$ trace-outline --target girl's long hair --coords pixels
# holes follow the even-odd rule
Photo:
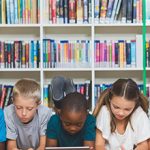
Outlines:
[[[148,105],[148,100],[140,91],[136,83],[131,79],[118,79],[117,81],[113,83],[112,87],[107,89],[102,92],[99,98],[95,108],[93,112],[93,114],[96,118],[103,105],[107,105],[106,106],[110,113],[111,123],[111,132],[114,132],[116,128],[116,120],[114,116],[111,111],[110,104],[110,102],[113,96],[119,96],[124,98],[130,101],[135,101],[136,104],[134,109],[130,115],[128,116],[127,121],[129,121],[131,125],[130,118],[131,116],[138,106],[141,106],[143,110],[147,113],[148,113],[148,109],[149,103]],[[131,126],[132,128],[132,125]]]

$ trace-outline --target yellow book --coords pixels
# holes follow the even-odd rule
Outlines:
[[[124,66],[124,41],[119,41],[119,58],[120,68],[123,68]]]
[[[16,1],[18,2],[18,17],[19,23],[23,23],[21,21],[20,10],[21,12],[20,7],[20,0]]]
[[[2,24],[5,24],[6,22],[6,7],[5,9],[6,5],[6,1],[4,0],[2,0]]]
[[[76,7],[77,17],[76,16],[77,23],[83,23],[83,1],[81,0],[77,0],[77,6],[76,4],[77,9]]]
[[[37,22],[37,0],[32,0],[32,23],[36,24]]]

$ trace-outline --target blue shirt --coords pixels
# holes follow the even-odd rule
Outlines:
[[[5,142],[6,140],[6,127],[4,119],[4,115],[2,109],[0,109],[0,142]]]
[[[77,146],[83,146],[83,142],[86,141],[95,141],[96,129],[95,125],[96,123],[95,119],[92,115],[88,114],[85,122],[83,127],[78,133],[71,135],[63,129],[60,118],[58,115],[53,115],[48,123],[47,130],[46,134],[49,139],[56,139],[58,143],[58,146],[62,147]]]

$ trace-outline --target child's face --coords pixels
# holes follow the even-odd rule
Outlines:
[[[30,122],[33,118],[36,112],[38,105],[35,100],[28,98],[20,96],[17,96],[14,101],[15,109],[17,115],[19,119],[22,123],[26,123]]]
[[[135,107],[135,101],[131,101],[127,100],[122,97],[118,96],[115,96],[111,99],[110,104],[110,105],[112,112],[117,120],[123,120],[130,115]]]
[[[85,113],[81,112],[77,112],[71,111],[73,112],[62,111],[64,112],[60,113],[60,117],[62,122],[62,125],[65,131],[66,130],[68,133],[73,134],[74,134],[80,131],[84,125],[87,115],[86,111]]]

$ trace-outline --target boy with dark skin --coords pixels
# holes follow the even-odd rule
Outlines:
[[[58,147],[56,146],[63,147],[69,147],[84,146],[88,146],[91,148],[90,149],[94,150],[95,140],[95,118],[87,112],[87,102],[84,96],[85,95],[75,92],[67,95],[59,102],[61,102],[61,106],[60,113],[52,116],[49,122],[48,123],[46,135],[47,135],[47,146],[52,147]]]

